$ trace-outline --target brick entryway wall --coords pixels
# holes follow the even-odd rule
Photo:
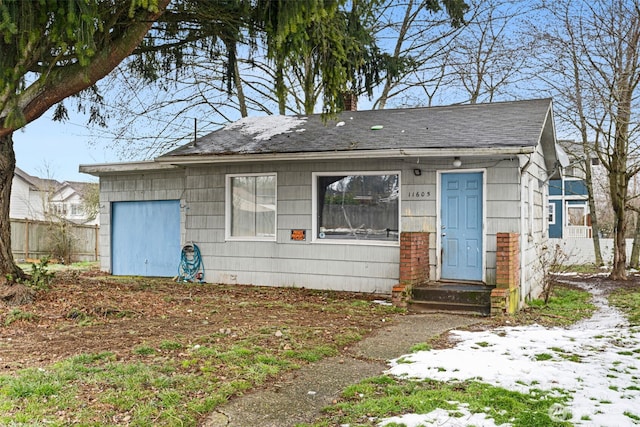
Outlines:
[[[516,312],[518,308],[520,293],[520,235],[517,233],[509,233],[499,232],[497,236],[496,269],[496,287],[491,294],[491,315],[507,314],[512,314]]]
[[[400,306],[406,306],[411,290],[412,286],[428,281],[429,277],[429,232],[402,232],[400,236],[400,246],[399,283],[392,290],[392,300],[395,305]]]

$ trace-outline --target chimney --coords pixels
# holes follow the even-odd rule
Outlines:
[[[357,111],[357,95],[352,92],[343,92],[344,111]]]

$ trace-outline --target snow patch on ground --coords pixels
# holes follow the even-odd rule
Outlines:
[[[383,427],[389,424],[394,423],[408,427],[434,426],[467,427],[467,426],[484,427],[506,427],[510,424],[503,424],[499,425],[495,424],[494,420],[481,413],[471,414],[464,404],[462,404],[454,411],[441,409],[437,409],[427,414],[407,414],[386,419],[378,425]],[[456,416],[451,415],[450,412],[455,412]]]
[[[623,316],[607,304],[606,299],[598,289],[589,289],[594,295],[594,302],[599,308],[593,316],[569,329],[544,327],[540,326],[506,327],[480,332],[452,331],[453,339],[459,341],[454,348],[417,352],[391,361],[390,375],[420,379],[428,378],[444,381],[472,379],[524,393],[534,389],[563,390],[572,398],[563,414],[571,414],[570,422],[575,425],[594,426],[633,426],[640,422],[624,414],[640,417],[640,328],[630,328]],[[452,420],[427,425],[458,426]],[[469,424],[489,425],[473,421]]]

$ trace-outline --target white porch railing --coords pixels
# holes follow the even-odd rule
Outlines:
[[[565,226],[563,230],[563,238],[592,238],[592,230],[590,226]]]

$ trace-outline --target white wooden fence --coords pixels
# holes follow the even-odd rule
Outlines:
[[[593,246],[593,240],[590,238],[566,238],[562,239],[549,239],[550,247],[555,247],[556,243],[558,245],[567,256],[567,260],[563,264],[570,265],[574,265],[591,264],[595,263],[595,254]],[[605,264],[612,264],[613,260],[613,239],[606,239],[600,238],[601,253]],[[626,244],[627,260],[630,256],[633,242],[633,239],[626,239]]]
[[[23,260],[38,259],[53,254],[54,241],[55,233],[59,232],[59,227],[48,222],[21,219],[11,219],[11,233],[12,251],[15,259],[19,262]],[[71,246],[71,256],[69,262],[86,261],[97,261],[99,257],[99,225],[78,225],[72,224],[68,230]]]

